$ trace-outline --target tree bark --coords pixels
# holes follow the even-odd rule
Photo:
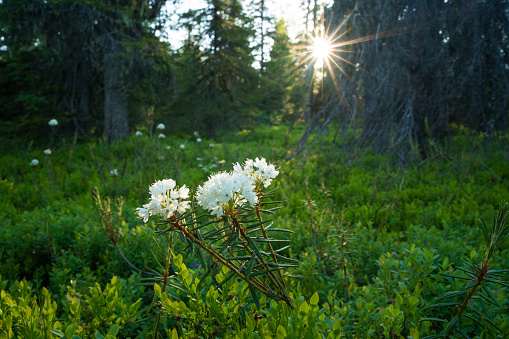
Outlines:
[[[105,47],[104,66],[104,86],[105,96],[104,113],[105,119],[104,134],[109,144],[120,138],[127,136],[129,131],[128,124],[127,90],[123,84],[123,73],[125,70],[125,58],[121,56],[122,48],[120,42],[109,37]]]

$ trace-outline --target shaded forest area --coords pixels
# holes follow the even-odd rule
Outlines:
[[[203,0],[204,8],[181,11],[189,2],[172,0],[0,0],[0,261],[0,338],[113,338],[356,339],[509,338],[509,153],[508,60],[509,0],[336,0],[323,7],[318,0],[299,0],[301,32],[296,36],[294,23],[272,16],[275,0]],[[176,29],[185,34],[182,46],[169,43]]]
[[[177,49],[165,42],[160,33],[177,3],[163,0],[142,1],[70,0],[5,0],[0,4],[1,30],[0,67],[1,133],[9,140],[21,135],[25,141],[44,139],[46,122],[54,117],[63,123],[68,135],[76,133],[83,138],[104,135],[110,143],[142,125],[151,131],[156,120],[174,126],[172,133],[199,131],[204,135],[213,136],[219,131],[251,128],[258,123],[306,123],[308,127],[298,146],[304,146],[311,132],[333,126],[356,145],[372,145],[379,151],[390,149],[408,149],[409,140],[418,144],[425,155],[427,137],[444,143],[449,136],[449,124],[454,123],[488,134],[508,129],[509,73],[508,39],[509,23],[508,1],[449,0],[443,1],[407,0],[336,1],[322,10],[316,1],[304,1],[301,5],[307,14],[301,21],[312,33],[303,32],[296,42],[290,42],[284,20],[269,17],[265,1],[208,0],[205,8],[188,12],[180,17],[178,27],[187,29],[188,34],[183,46]],[[306,59],[314,31],[336,32],[338,48],[329,55],[331,68],[325,67],[322,77],[317,77],[312,60]],[[326,20],[319,20],[322,12]]]

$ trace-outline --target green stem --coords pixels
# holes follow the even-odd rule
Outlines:
[[[460,319],[463,313],[467,308],[468,304],[468,302],[474,294],[475,293],[477,288],[481,285],[488,271],[489,267],[489,257],[486,257],[484,261],[481,265],[481,269],[479,270],[477,278],[476,277],[477,282],[470,290],[459,309],[456,316],[459,320]],[[456,326],[452,326],[447,332],[444,336],[444,338],[449,338],[449,337],[452,333],[455,327]]]

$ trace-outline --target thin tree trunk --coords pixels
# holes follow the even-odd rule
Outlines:
[[[106,48],[104,60],[104,80],[105,102],[104,108],[105,112],[105,120],[104,135],[109,143],[128,135],[128,120],[127,97],[126,89],[123,85],[122,76],[125,66],[124,58],[120,55],[122,48],[119,42],[109,38],[106,44]]]

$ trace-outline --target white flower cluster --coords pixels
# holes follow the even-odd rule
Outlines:
[[[156,129],[160,130],[164,130],[165,129],[165,125],[163,123],[159,123],[156,128]]]
[[[244,162],[243,167],[238,163],[234,164],[234,172],[243,172],[253,178],[256,187],[259,187],[260,184],[263,183],[264,187],[268,187],[272,181],[279,173],[273,164],[267,163],[266,159],[262,158],[257,158],[253,161],[252,159],[248,159]]]
[[[30,163],[31,166],[37,166],[39,164],[39,160],[37,159],[33,159]]]
[[[116,168],[112,170],[111,169],[110,174],[111,176],[116,177],[118,176],[118,170]]]
[[[44,154],[47,155],[51,155],[52,151],[51,153],[51,149],[46,149],[45,151],[44,149]]]
[[[164,218],[169,218],[177,212],[180,213],[184,213],[189,208],[190,201],[184,200],[189,198],[189,189],[184,185],[178,189],[176,186],[176,182],[171,179],[165,179],[156,182],[150,186],[149,191],[151,195],[150,201],[141,208],[137,208],[137,213],[146,223],[150,215],[158,215]]]
[[[236,206],[249,202],[252,206],[258,202],[258,198],[255,192],[255,187],[253,179],[242,172],[232,172],[220,172],[210,176],[208,181],[198,188],[196,197],[198,204],[218,217],[222,215],[224,209],[232,209]]]
[[[141,136],[144,134],[140,131],[136,131],[135,135],[137,136]]]
[[[56,126],[58,125],[58,121],[55,119],[51,119],[48,123],[49,126]]]
[[[242,166],[236,163],[233,170],[229,172],[221,172],[211,175],[203,185],[198,187],[196,196],[197,204],[220,218],[224,213],[232,214],[236,207],[248,203],[253,206],[258,203],[259,186],[263,183],[265,187],[269,186],[273,179],[279,174],[274,165],[270,164],[263,158],[256,158],[255,160],[247,159]],[[158,215],[168,219],[177,212],[184,213],[189,207],[190,202],[186,200],[189,196],[189,190],[185,185],[180,188],[176,187],[175,181],[171,179],[165,179],[154,183],[150,188],[151,200],[141,208],[137,208],[137,213],[146,222],[151,215]],[[218,163],[224,164],[224,159]],[[197,157],[198,162],[203,160]],[[185,145],[181,145],[182,150]]]

